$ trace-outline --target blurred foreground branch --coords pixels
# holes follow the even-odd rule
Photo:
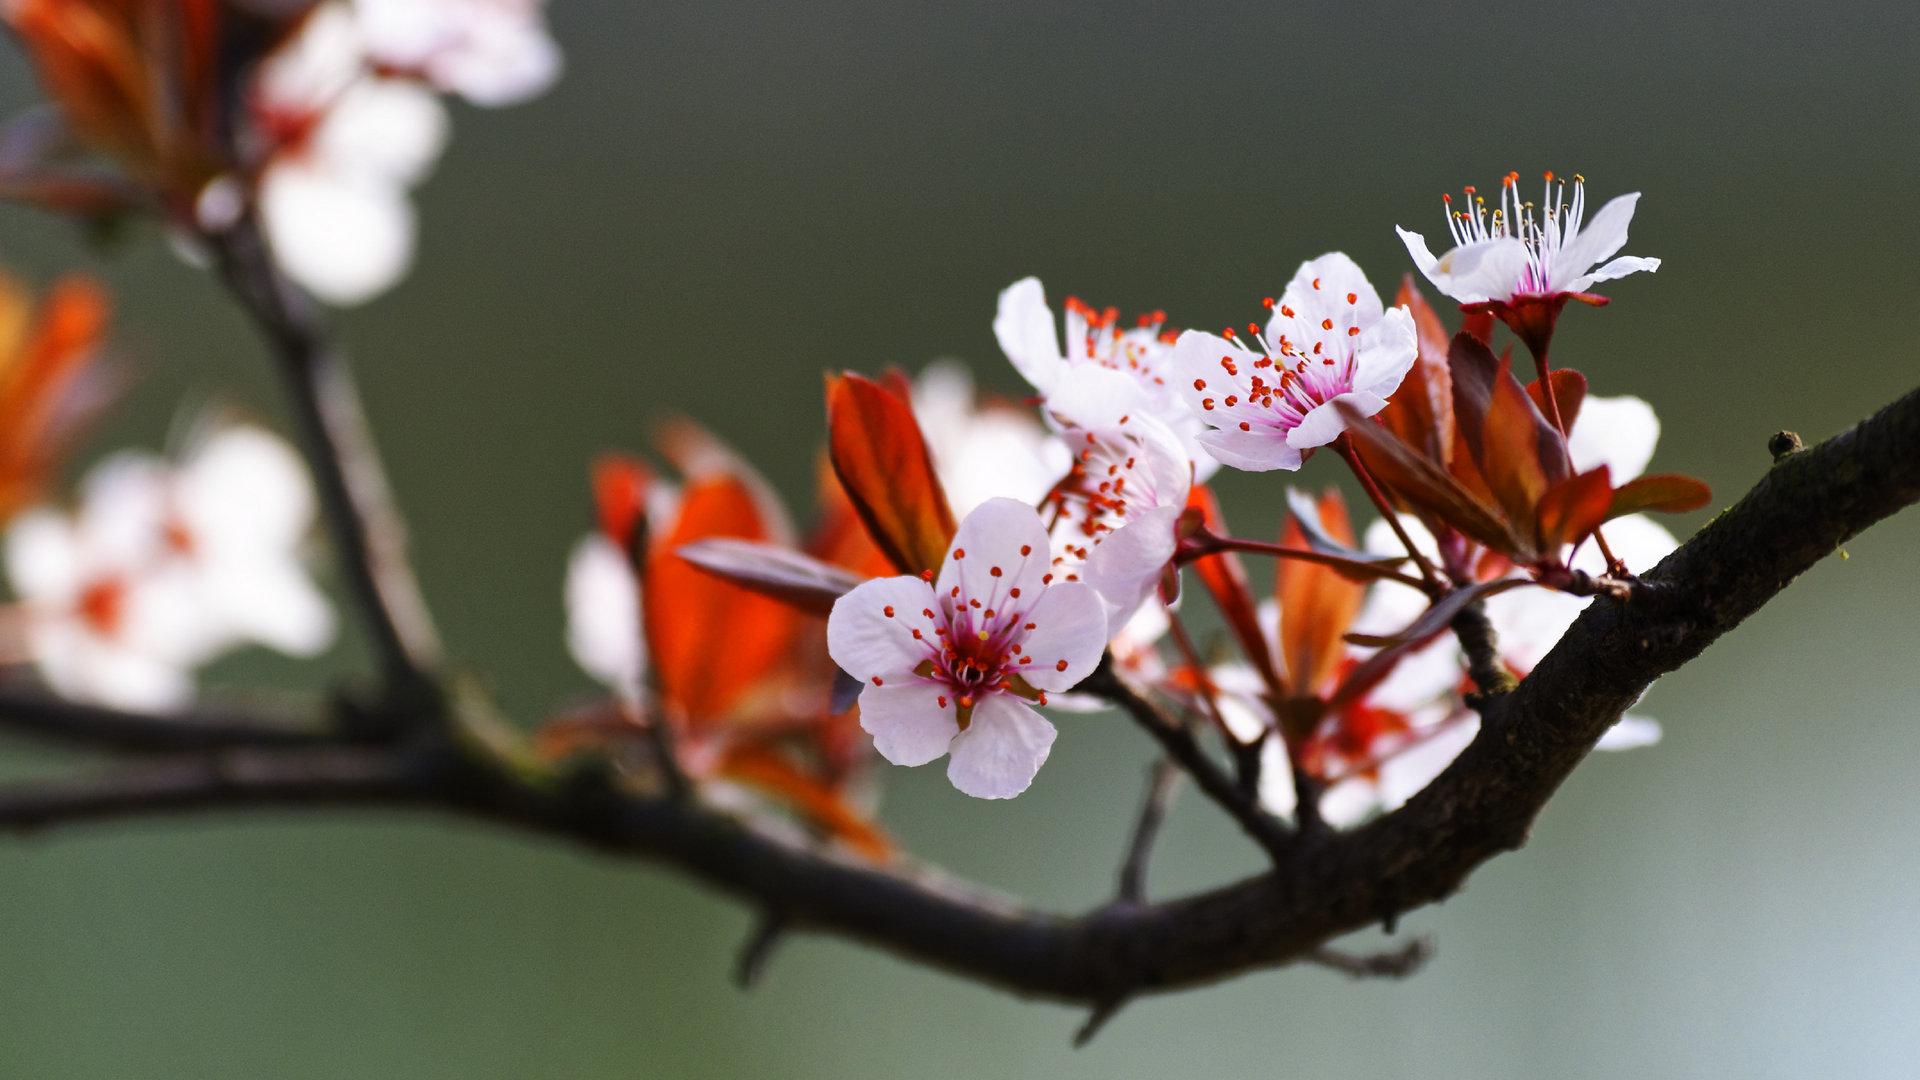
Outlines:
[[[676,867],[779,916],[781,930],[834,932],[1016,993],[1092,1005],[1104,1019],[1134,996],[1216,981],[1249,970],[1295,962],[1327,963],[1356,975],[1400,973],[1418,964],[1423,946],[1370,958],[1329,952],[1328,940],[1450,895],[1482,861],[1523,844],[1532,822],[1561,782],[1654,679],[1685,664],[1848,538],[1920,498],[1920,396],[1917,390],[1843,435],[1780,460],[1750,492],[1649,573],[1631,601],[1597,600],[1525,681],[1482,695],[1482,733],[1441,776],[1397,811],[1353,831],[1293,834],[1267,872],[1212,891],[1161,903],[1104,905],[1080,917],[1041,912],[909,863],[875,864],[685,798],[634,793],[601,768],[557,775],[527,771],[471,742],[422,731],[390,744],[355,744],[342,737],[303,745],[233,745],[193,754],[176,753],[81,779],[0,791],[0,824],[23,828],[190,811],[300,806],[408,806],[465,815]],[[95,716],[64,731],[76,743],[125,743],[123,717]]]

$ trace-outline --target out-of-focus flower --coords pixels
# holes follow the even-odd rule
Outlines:
[[[99,363],[108,313],[107,297],[96,284],[81,278],[70,278],[52,288],[36,310],[24,288],[11,278],[0,274],[0,523],[41,496],[76,433],[113,395]]]
[[[1056,732],[1026,701],[1045,702],[1046,692],[1066,692],[1095,669],[1108,639],[1106,613],[1098,594],[1088,585],[1055,580],[1049,569],[1048,534],[1033,508],[1006,498],[984,502],[961,523],[935,582],[909,575],[866,582],[836,602],[828,623],[829,652],[839,666],[862,681],[861,722],[883,757],[896,764],[918,766],[950,754],[948,777],[961,792],[980,798],[1009,798],[1024,792],[1049,754]]]
[[[1106,434],[1127,416],[1150,415],[1168,427],[1184,445],[1204,481],[1219,465],[1200,450],[1197,436],[1207,426],[1189,409],[1178,393],[1172,359],[1175,332],[1166,328],[1164,311],[1141,316],[1133,325],[1124,327],[1117,308],[1096,309],[1070,295],[1063,303],[1065,349],[1038,278],[1026,278],[1008,287],[1000,295],[993,329],[1005,355],[1041,396],[1047,412],[1068,426]]]
[[[499,106],[520,103],[545,92],[560,75],[562,63],[559,49],[547,32],[544,0],[352,0],[370,58],[383,70],[418,76],[440,90],[460,95],[478,106]]]
[[[1571,184],[1546,172],[1542,200],[1537,206],[1520,195],[1517,171],[1502,178],[1498,208],[1491,209],[1473,187],[1465,188],[1464,206],[1456,206],[1450,195],[1444,195],[1453,248],[1436,258],[1421,235],[1396,228],[1416,266],[1438,290],[1468,307],[1478,307],[1500,316],[1541,356],[1559,310],[1570,299],[1598,306],[1608,299],[1588,292],[1592,285],[1660,267],[1658,258],[1614,256],[1625,244],[1639,192],[1615,197],[1587,221],[1583,178],[1576,174]]]
[[[808,618],[786,604],[729,583],[683,559],[679,552],[703,541],[791,542],[791,527],[753,470],[702,432],[680,425],[662,443],[685,480],[677,491],[632,459],[609,457],[595,466],[594,485],[600,529],[577,545],[569,561],[566,584],[567,642],[581,668],[613,689],[625,705],[614,713],[562,718],[542,732],[542,745],[557,755],[586,743],[633,737],[643,722],[670,725],[679,766],[698,780],[739,787],[772,799],[821,828],[871,855],[885,853],[887,841],[846,798],[862,753],[852,712],[831,706],[834,671]],[[858,541],[859,525],[843,502],[827,506],[807,548],[818,556],[872,568],[878,555]]]
[[[942,485],[956,515],[962,517],[991,497],[1007,497],[1036,505],[1068,469],[1072,454],[1060,439],[1046,431],[1031,412],[1007,402],[981,398],[966,367],[945,361],[929,365],[911,384],[910,402]]]
[[[1377,294],[1358,267],[1344,254],[1332,253],[1303,264],[1278,301],[1264,334],[1249,326],[1256,350],[1244,346],[1239,339],[1190,330],[1179,336],[1173,359],[1180,390],[1200,417],[1214,429],[1199,435],[1200,445],[1224,464],[1251,471],[1298,468],[1308,452],[1333,442],[1348,427],[1341,405],[1363,419],[1381,411],[1414,362],[1416,349],[1413,321],[1405,309],[1384,310]]]
[[[417,226],[408,190],[422,179],[444,147],[447,131],[446,111],[430,90],[415,82],[373,73],[351,10],[340,0],[315,7],[296,36],[261,66],[250,103],[255,125],[269,150],[259,176],[259,198],[264,227],[278,262],[289,275],[322,299],[335,304],[358,304],[392,287],[412,264]]]
[[[214,430],[191,448],[177,466],[146,454],[124,453],[105,460],[88,474],[75,514],[41,508],[19,515],[7,536],[7,572],[20,602],[29,651],[48,681],[65,695],[132,708],[176,707],[191,694],[193,670],[232,648],[257,642],[294,655],[311,655],[327,647],[335,631],[333,611],[305,573],[302,547],[316,509],[310,485],[298,459],[282,441],[256,427],[237,425]]]

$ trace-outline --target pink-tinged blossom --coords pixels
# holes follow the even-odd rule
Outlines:
[[[1205,427],[1180,398],[1172,365],[1173,335],[1165,329],[1165,312],[1153,312],[1125,326],[1116,308],[1096,309],[1072,296],[1063,302],[1064,345],[1039,279],[1029,277],[1013,284],[1001,293],[993,329],[1004,353],[1042,398],[1047,413],[1063,425],[1101,432],[1110,431],[1125,417],[1149,415],[1166,425],[1180,440],[1204,481],[1219,465],[1200,451],[1196,438]]]
[[[1009,499],[993,499],[979,506],[962,521],[935,582],[906,575],[868,581],[836,601],[828,621],[828,646],[835,663],[862,682],[861,723],[882,756],[894,764],[918,766],[949,755],[948,779],[962,792],[979,798],[1009,798],[1024,792],[1050,752],[1056,730],[1026,702],[1045,703],[1047,694],[1067,691],[1095,669],[1108,638],[1103,602],[1089,585],[1058,580],[1050,569],[1047,532],[1033,508]]]
[[[1213,429],[1199,435],[1200,446],[1224,464],[1250,471],[1299,468],[1307,452],[1335,441],[1346,428],[1334,403],[1345,402],[1369,417],[1381,410],[1413,364],[1417,350],[1413,318],[1404,308],[1386,309],[1358,266],[1344,254],[1332,253],[1303,264],[1277,303],[1264,333],[1251,334],[1254,346],[1206,332],[1186,331],[1176,342],[1173,360],[1180,390],[1197,415]]]
[[[1108,607],[1111,628],[1116,634],[1153,595],[1177,547],[1176,524],[1187,503],[1194,470],[1176,435],[1152,417],[1140,414],[1104,433],[1068,427],[1063,436],[1076,453],[1073,468],[1051,495],[1053,571],[1067,581],[1083,580],[1094,587]]]
[[[263,224],[278,263],[296,281],[328,303],[347,305],[363,302],[393,286],[410,267],[415,250],[416,218],[408,195],[440,155],[448,135],[445,109],[431,91],[416,82],[373,73],[352,14],[341,2],[317,6],[295,38],[262,65],[250,101],[257,126],[269,144],[259,194]]]
[[[78,509],[71,514],[45,507],[23,514],[6,537],[6,570],[18,600],[28,652],[52,687],[67,696],[131,708],[177,707],[191,696],[193,671],[233,647],[259,643],[293,655],[315,655],[334,638],[334,613],[303,568],[304,543],[315,513],[312,490],[297,457],[281,441],[256,427],[234,426],[215,432],[196,445],[177,467],[143,454],[119,454],[95,467],[83,484]]]
[[[1587,221],[1583,178],[1576,175],[1570,184],[1547,172],[1540,204],[1524,201],[1518,187],[1518,173],[1511,173],[1502,180],[1498,206],[1492,209],[1473,187],[1466,188],[1461,205],[1444,194],[1452,248],[1436,258],[1421,234],[1396,228],[1417,267],[1435,287],[1463,305],[1510,304],[1562,296],[1604,303],[1587,292],[1594,284],[1658,268],[1660,259],[1628,256],[1609,259],[1625,245],[1639,192],[1617,196]]]
[[[951,508],[960,518],[991,497],[1007,497],[1031,504],[1038,503],[1068,470],[1072,455],[1060,439],[1048,431],[1028,408],[980,397],[968,369],[953,361],[940,361],[926,367],[911,386],[911,405]]]
[[[561,52],[547,31],[544,0],[354,0],[355,13],[371,59],[383,69],[419,76],[441,91],[458,94],[478,106],[500,106],[521,103],[547,90],[561,73]]]

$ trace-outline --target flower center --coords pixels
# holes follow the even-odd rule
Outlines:
[[[1503,238],[1519,239],[1527,249],[1528,263],[1516,292],[1525,296],[1557,292],[1553,276],[1555,256],[1574,239],[1584,222],[1585,209],[1584,177],[1575,173],[1570,182],[1549,170],[1543,174],[1543,192],[1540,204],[1522,199],[1518,187],[1519,173],[1510,171],[1502,180],[1498,206],[1490,208],[1474,186],[1463,187],[1465,209],[1457,208],[1450,194],[1442,194],[1450,234],[1456,247]]]
[[[1069,359],[1092,363],[1130,375],[1156,388],[1165,384],[1165,363],[1174,334],[1163,329],[1166,318],[1165,312],[1156,310],[1139,316],[1132,328],[1122,330],[1118,307],[1097,309],[1070,295],[1063,302],[1064,309],[1084,321],[1085,329],[1078,341],[1068,341],[1070,351],[1077,346],[1078,354],[1070,354]]]

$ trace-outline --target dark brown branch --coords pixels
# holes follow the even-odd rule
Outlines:
[[[1276,860],[1284,859],[1295,844],[1293,835],[1284,822],[1260,807],[1256,793],[1247,792],[1205,752],[1188,727],[1169,716],[1148,697],[1114,671],[1109,658],[1078,688],[1084,692],[1105,699],[1128,713],[1195,782],[1197,787],[1232,817],[1242,830]]]
[[[1179,765],[1168,757],[1160,757],[1151,766],[1141,809],[1128,843],[1127,854],[1120,871],[1117,895],[1121,902],[1138,903],[1144,900],[1146,893],[1146,875],[1156,841],[1179,788],[1179,783],[1183,773]]]
[[[910,865],[873,865],[688,801],[625,794],[598,771],[570,783],[530,777],[449,745],[234,750],[59,788],[26,788],[0,794],[0,825],[28,826],[178,811],[288,805],[425,805],[575,841],[606,852],[660,861],[788,918],[794,928],[838,933],[1012,992],[1092,1005],[1101,1017],[1134,996],[1217,981],[1243,972],[1298,961],[1326,962],[1325,944],[1335,937],[1449,895],[1482,861],[1521,845],[1542,806],[1598,739],[1656,677],[1681,667],[1849,537],[1920,498],[1920,398],[1917,391],[1842,436],[1782,460],[1744,497],[1648,574],[1629,602],[1597,599],[1528,678],[1487,706],[1480,735],[1442,775],[1399,810],[1355,831],[1299,837],[1273,871],[1205,893],[1159,904],[1106,906],[1079,918],[1040,912]]]
[[[1302,957],[1302,961],[1337,971],[1355,979],[1374,978],[1406,978],[1418,972],[1432,956],[1434,951],[1431,940],[1423,936],[1414,938],[1399,948],[1368,954],[1354,954],[1326,947],[1311,950]]]
[[[318,745],[339,740],[339,732],[314,726],[304,715],[258,703],[201,704],[175,715],[155,716],[70,701],[21,680],[0,680],[0,732],[101,750],[133,753],[188,752],[235,746],[291,746]]]
[[[224,281],[268,341],[287,386],[302,449],[314,478],[334,553],[393,690],[412,693],[427,685],[424,674],[438,663],[438,640],[405,551],[405,535],[356,390],[343,356],[330,348],[313,305],[286,282],[275,265],[256,221],[249,213],[226,231],[207,237]]]

